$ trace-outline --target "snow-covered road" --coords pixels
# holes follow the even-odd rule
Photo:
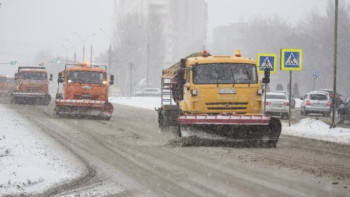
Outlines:
[[[87,168],[83,162],[63,145],[56,141],[31,122],[30,122],[8,106],[0,104],[0,195],[18,195],[23,194],[27,195],[40,194],[53,187],[57,187],[62,184],[68,183],[86,174]],[[334,142],[346,144],[350,144],[350,130],[343,128],[329,129],[329,126],[323,122],[312,118],[305,118],[290,127],[284,122],[282,135],[288,135]],[[112,97],[110,102],[118,104],[134,106],[152,110],[160,106],[160,99],[156,97],[134,97],[130,98]]]

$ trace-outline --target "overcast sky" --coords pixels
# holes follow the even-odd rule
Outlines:
[[[82,40],[86,40],[85,43],[86,48],[94,47],[94,54],[99,54],[108,49],[110,37],[113,27],[113,12],[114,0],[0,0],[1,5],[0,12],[0,23],[1,27],[0,36],[0,63],[16,60],[20,62],[22,66],[27,66],[32,63],[37,52],[41,50],[52,50],[53,54],[59,56],[72,56],[76,47],[78,57],[82,58]],[[225,25],[240,21],[245,21],[247,22],[255,16],[279,16],[292,24],[294,24],[302,19],[308,13],[315,11],[324,15],[328,0],[229,0],[206,0],[208,4],[208,11],[209,15],[208,28],[209,36],[211,36],[212,28],[216,26]],[[89,56],[91,50],[87,49],[85,56]],[[96,34],[89,38],[94,33]],[[100,31],[101,28],[104,32]],[[76,32],[80,37],[75,34]]]

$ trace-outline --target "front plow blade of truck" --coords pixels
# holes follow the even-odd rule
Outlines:
[[[110,120],[113,112],[113,105],[110,103],[105,101],[101,101],[86,99],[58,99],[55,101],[56,105],[55,110],[58,115],[82,116],[93,117],[101,118],[103,119]]]
[[[179,133],[181,136],[181,131],[188,131],[201,132],[201,131],[218,135],[228,137],[232,139],[243,141],[248,141],[250,142],[268,144],[269,146],[276,147],[276,143],[277,143],[282,129],[280,120],[276,118],[268,116],[260,115],[193,115],[182,115],[178,117],[179,127]]]

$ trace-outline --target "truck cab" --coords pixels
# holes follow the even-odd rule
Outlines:
[[[184,113],[199,114],[215,114],[226,113],[247,115],[262,114],[262,90],[257,71],[257,68],[255,60],[238,56],[203,56],[201,57],[196,57],[188,58],[184,66],[184,95],[183,100],[179,103],[180,107]]]
[[[20,103],[24,104],[28,103],[35,104],[41,104],[48,105],[52,99],[49,93],[48,83],[52,80],[52,73],[49,79],[47,71],[44,67],[18,67],[18,71],[15,75],[16,87],[12,94],[13,95],[13,99],[15,103]]]
[[[106,71],[104,68],[96,67],[89,67],[91,68],[79,66],[77,67],[69,67],[64,71],[59,74],[59,82],[63,84],[63,89],[62,94],[58,94],[58,98],[73,99],[87,99],[104,101],[108,101],[108,91],[109,85],[113,84],[113,80],[108,80]]]
[[[109,86],[114,83],[114,77],[112,74],[108,80],[107,70],[105,66],[93,65],[89,65],[86,63],[82,64],[78,64],[66,65],[64,70],[58,74],[58,81],[59,85],[56,96],[56,106],[55,110],[58,115],[64,114],[94,116],[100,117],[110,120],[113,110],[112,104],[108,102],[109,92]]]

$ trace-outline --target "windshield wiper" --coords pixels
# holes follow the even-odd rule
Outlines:
[[[232,66],[230,66],[230,70],[232,75],[232,84],[234,87],[235,83],[234,73],[232,67]]]
[[[251,82],[251,76],[248,70],[246,70],[246,74],[248,77],[248,88],[250,86]]]
[[[216,70],[216,67],[213,67],[213,69],[215,72],[217,76],[216,77],[216,82],[218,88],[219,85],[219,76]]]

